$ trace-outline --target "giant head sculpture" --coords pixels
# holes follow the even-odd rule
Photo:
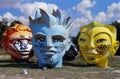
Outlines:
[[[39,67],[62,67],[62,59],[66,51],[70,48],[69,31],[71,27],[71,23],[73,22],[69,22],[70,18],[69,16],[66,20],[63,21],[61,18],[61,15],[59,10],[57,8],[56,12],[54,9],[52,14],[48,13],[45,11],[41,9],[37,10],[35,16],[31,17],[29,17],[30,23],[30,27],[32,31],[33,35],[32,43],[33,45],[35,56],[37,57],[38,61]]]
[[[78,39],[78,43],[79,49],[82,55],[84,60],[89,64],[94,64],[98,66],[99,67],[108,67],[108,61],[109,57],[113,56],[116,52],[116,50],[117,50],[119,46],[119,42],[117,41],[116,40],[116,28],[114,26],[100,23],[98,22],[93,22],[91,23],[80,27],[80,33]]]
[[[7,51],[7,53],[11,55],[11,59],[12,57],[13,61],[26,60],[27,60],[32,57],[33,53],[32,51],[31,53],[32,49],[32,43],[31,39],[32,37],[32,33],[29,27],[22,24],[16,24],[16,25],[9,28],[3,33],[3,37],[2,44],[3,48]]]

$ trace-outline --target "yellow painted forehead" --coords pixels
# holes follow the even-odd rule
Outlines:
[[[113,26],[107,24],[103,24],[98,22],[93,22],[91,23],[80,27],[80,33],[85,33],[91,36],[91,35],[95,35],[101,33],[105,33],[109,35],[111,38],[112,36],[112,41],[115,41],[116,39],[116,28]]]
[[[112,34],[116,36],[116,28],[114,26],[106,24],[98,23],[100,22],[93,21],[92,23],[88,24],[85,25],[80,27],[80,32],[90,31],[94,30],[95,28],[97,32],[104,31],[106,31],[106,33],[109,29],[109,34],[111,31]],[[91,30],[91,29],[92,29],[93,30]]]
[[[93,35],[94,34],[95,35],[99,33],[106,33],[111,36],[113,36],[113,32],[112,34],[111,31],[105,27],[95,27],[93,28],[86,28],[82,30],[81,29],[81,34],[83,32],[88,34],[89,35]]]

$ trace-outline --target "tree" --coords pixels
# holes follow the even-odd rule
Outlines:
[[[17,24],[22,24],[22,22],[16,20],[12,22],[11,23],[9,26],[10,27],[15,26]]]
[[[8,20],[9,19],[5,18],[1,21],[0,22],[0,42],[2,39],[2,35],[4,32],[8,27]]]
[[[77,35],[71,38],[72,43],[74,44],[77,49],[78,50],[79,50],[78,43],[78,37],[80,33],[80,31]]]
[[[16,21],[16,20],[12,22],[11,23],[8,27],[8,19],[7,18],[3,18],[1,22],[0,20],[0,45],[3,37],[2,35],[6,30],[7,29],[10,27],[14,26],[16,24],[23,24],[19,21]]]
[[[113,22],[109,25],[112,25],[116,27],[117,31],[117,39],[120,43],[120,22],[116,21]],[[116,53],[116,55],[120,55],[120,47],[119,47]]]

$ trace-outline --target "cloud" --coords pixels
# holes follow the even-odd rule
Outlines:
[[[72,25],[72,26],[71,30],[72,28],[71,32],[71,36],[76,36],[78,34],[80,26],[85,25],[83,24],[88,24],[90,22],[87,18],[86,20],[86,17],[82,17],[80,18],[76,18]]]
[[[88,21],[89,22],[94,21],[105,22],[109,21],[114,18],[115,20],[116,18],[116,20],[120,18],[120,2],[118,3],[112,3],[112,5],[110,5],[107,7],[107,11],[105,12],[101,11],[103,12],[97,12],[99,13],[95,16],[96,15],[92,15],[90,8],[95,7],[96,2],[95,1],[87,0],[83,0],[82,2],[78,3],[79,4],[73,7],[72,6],[72,10],[74,10],[78,12],[80,14],[78,15],[83,17],[80,17],[82,20]],[[81,18],[85,17],[84,18],[84,19]],[[86,20],[87,19],[89,20]],[[80,21],[81,23],[81,20]]]
[[[105,12],[99,12],[95,17],[94,15],[94,20],[101,22],[105,22],[104,23],[108,21],[111,21],[112,19],[116,20],[120,20],[120,2],[118,3],[111,3],[113,4],[107,7],[107,11]]]
[[[78,12],[82,15],[86,17],[87,19],[92,20],[93,19],[91,13],[92,12],[88,9],[91,8],[97,3],[95,1],[85,0],[83,0],[83,1],[79,3],[76,7],[77,12]],[[75,7],[72,8],[75,9]]]
[[[28,16],[31,16],[35,14],[36,10],[38,10],[40,8],[48,12],[48,13],[52,13],[53,9],[55,9],[55,10],[59,8],[55,5],[53,4],[48,4],[44,2],[33,2],[35,3],[30,3],[22,4],[16,7],[20,9],[20,10],[25,16],[26,17],[28,18]]]
[[[95,7],[96,2],[93,1],[93,2],[89,0],[83,0],[82,2],[78,3],[79,4],[71,8],[73,9],[70,10],[77,11],[78,12],[80,17],[72,24],[75,25],[72,29],[73,29],[75,35],[76,33],[77,35],[78,30],[79,32],[78,28],[83,25],[86,24],[87,24],[93,21],[98,21],[99,22],[106,23],[114,20],[111,19],[113,19],[119,21],[120,19],[120,2],[118,3],[113,3],[107,7],[107,11],[103,12],[105,11],[98,12],[97,15],[92,15],[90,8]]]
[[[80,15],[77,15],[82,17],[76,19],[73,24],[72,31],[73,34],[71,35],[76,36],[79,31],[79,27],[85,24],[87,24],[92,21],[93,21],[93,17],[90,10],[89,9],[95,6],[96,2],[94,1],[87,0],[83,0],[83,1],[79,3],[75,6],[71,7],[73,8],[69,10],[74,11],[75,11]]]
[[[17,6],[17,7],[21,12],[22,14],[23,12],[24,17],[29,18],[27,17],[35,13],[35,5],[31,3],[25,3],[27,4],[22,4]]]
[[[32,3],[28,3],[22,4],[17,6],[18,10],[19,8],[20,10],[23,14],[25,19],[24,21],[27,21],[23,23],[27,23],[28,26],[29,24],[28,20],[29,16],[33,16],[35,14],[36,10],[40,10],[38,9],[40,8],[48,12],[48,13],[52,13],[53,9],[55,10],[59,8],[54,4],[48,4],[44,2],[36,2]],[[22,18],[23,20],[23,17]],[[26,18],[27,18],[27,19],[26,20]],[[20,20],[21,22],[21,19]]]
[[[102,23],[107,22],[112,20],[110,19],[120,20],[119,17],[120,19],[120,2],[118,3],[113,3],[113,4],[108,6],[106,11],[105,12],[103,11],[99,12],[95,15],[92,14],[91,9],[94,7],[96,7],[97,1],[95,3],[95,0],[83,0],[75,6],[72,6],[74,7],[67,9],[69,10],[60,10],[62,14],[63,17],[65,17],[69,16],[70,13],[72,17],[77,18],[74,22],[73,25],[73,32],[75,29],[76,34],[78,29],[81,25],[87,24],[93,21],[104,22]],[[10,1],[12,2],[8,2],[8,0],[2,0],[0,0],[0,3],[3,3],[0,6],[1,7],[13,7],[19,9],[23,15],[24,16],[15,16],[13,15],[9,12],[8,12],[3,15],[5,16],[0,16],[0,20],[4,17],[9,17],[9,21],[12,22],[12,21],[17,19],[18,20],[26,24],[27,25],[29,25],[29,22],[28,17],[34,15],[37,9],[41,8],[45,10],[49,13],[51,13],[53,9],[57,9],[58,7],[57,5],[53,4],[48,4],[44,2],[36,2],[30,3],[31,0],[27,1],[23,0],[9,0]],[[75,16],[72,14],[76,14]],[[24,2],[26,3],[23,3]]]
[[[11,22],[15,20],[19,20],[21,22],[27,24],[25,25],[29,25],[29,19],[28,21],[29,16],[33,16],[35,14],[36,10],[39,10],[37,9],[41,8],[49,13],[53,13],[52,12],[54,8],[55,10],[59,8],[54,4],[48,4],[44,2],[36,2],[32,3],[26,2],[28,3],[23,3],[18,0],[20,2],[16,3],[18,2],[14,0],[12,0],[9,1],[12,2],[13,1],[14,3],[14,5],[11,3],[8,5],[12,5],[7,7],[13,7],[18,9],[22,12],[20,13],[23,13],[23,16],[18,16],[20,17],[12,15],[10,12],[7,12],[3,15],[5,16],[0,16],[0,19],[3,18],[7,17],[9,22]],[[6,5],[7,6],[6,2],[8,1],[6,0],[4,1],[0,1],[5,4],[4,7],[4,9]]]
[[[95,1],[85,0],[83,0],[83,1],[79,3],[75,6],[72,7],[72,10],[78,11],[76,12],[79,13],[79,16],[83,16],[82,19],[83,17],[89,20],[90,21],[94,20],[93,19],[93,17],[91,13],[90,8],[94,7],[96,3]],[[84,18],[84,20],[85,20],[85,19]]]
[[[25,16],[21,16],[17,18],[17,20],[28,26],[29,25],[29,21],[28,18],[23,17]]]
[[[87,9],[92,7],[97,3],[93,1],[92,3],[90,0],[83,0],[83,1],[79,3],[76,7],[77,11],[79,12],[83,12]],[[75,7],[74,6],[74,8],[75,8]]]
[[[28,19],[27,19],[23,16],[18,17],[13,15],[9,12],[7,12],[2,16],[0,16],[0,20],[1,22],[3,18],[7,18],[9,23],[8,24],[8,25],[12,22],[16,20],[22,22],[24,24],[28,24]]]
[[[97,16],[96,15],[94,20],[99,22],[103,22],[107,21],[107,17],[106,13],[102,12],[99,12]]]
[[[15,20],[16,18],[17,20],[17,17],[12,15],[10,12],[6,12],[3,16],[3,18],[7,18],[9,22],[11,22]]]
[[[108,12],[107,10],[108,16],[108,18],[115,18],[113,17],[118,18],[120,18],[120,2],[118,3],[114,3],[110,6],[108,6]]]

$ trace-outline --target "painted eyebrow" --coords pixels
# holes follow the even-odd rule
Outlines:
[[[112,43],[112,38],[108,33],[104,32],[99,32],[101,33],[97,33],[97,34],[93,36],[95,37],[100,34],[105,34],[109,36]]]
[[[81,34],[88,36],[90,38],[89,34],[85,32],[81,32],[79,36],[83,35]]]
[[[52,38],[56,38],[59,37],[64,39],[66,38],[61,35],[53,35]]]
[[[108,33],[104,32],[99,32],[101,33],[97,33],[97,34],[93,36],[95,37],[100,34],[105,34],[109,36],[111,40],[112,38]]]
[[[34,38],[45,37],[47,37],[43,34],[38,34],[34,36]]]

